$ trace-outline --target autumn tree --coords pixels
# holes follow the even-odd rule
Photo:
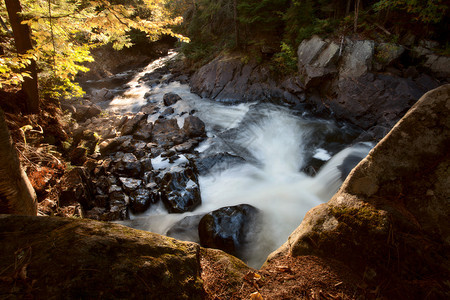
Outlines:
[[[9,18],[12,29],[14,35],[14,39],[17,51],[19,55],[25,55],[33,49],[29,26],[23,23],[22,12],[22,8],[19,0],[5,0]],[[26,113],[37,113],[39,110],[39,101],[38,84],[36,66],[36,61],[32,58],[30,58],[20,71],[25,71],[25,77],[21,75],[23,89],[26,94]]]
[[[112,0],[77,0],[22,0],[22,25],[30,27],[34,46],[30,54],[35,57],[40,71],[39,76],[41,94],[46,97],[57,98],[67,96],[78,96],[83,93],[81,89],[74,81],[76,74],[88,70],[81,64],[86,61],[93,61],[89,51],[98,46],[111,43],[115,49],[132,46],[132,41],[127,33],[134,29],[144,32],[150,40],[156,40],[162,35],[168,34],[183,39],[185,38],[172,32],[170,27],[179,22],[180,18],[170,16],[165,6],[166,0],[134,0],[130,1]],[[0,69],[0,83],[13,83],[18,80],[24,80],[23,76],[5,75],[9,70],[16,75],[19,71],[12,61],[21,59],[10,54],[2,57]],[[10,17],[11,27],[13,21]],[[24,62],[19,63],[27,63],[29,59]],[[7,4],[11,0],[6,0]]]

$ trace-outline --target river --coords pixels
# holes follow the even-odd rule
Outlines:
[[[139,229],[165,234],[174,224],[187,216],[201,215],[226,206],[249,204],[261,210],[261,222],[246,233],[252,238],[239,257],[253,267],[260,267],[270,252],[274,251],[286,241],[289,235],[301,222],[306,212],[315,206],[328,201],[337,190],[349,172],[357,162],[367,155],[372,146],[367,143],[353,143],[358,133],[347,125],[316,118],[307,112],[295,111],[277,103],[263,102],[254,102],[231,105],[202,98],[190,92],[189,86],[176,81],[149,86],[140,79],[162,65],[176,54],[172,53],[166,57],[153,62],[133,77],[128,83],[129,88],[126,92],[110,101],[101,103],[102,108],[117,112],[137,112],[150,101],[163,107],[163,95],[170,92],[178,94],[182,99],[172,106],[174,110],[172,116],[177,118],[179,127],[183,126],[184,119],[191,112],[205,122],[207,137],[197,148],[200,157],[226,153],[231,158],[203,173],[199,178],[202,201],[202,205],[192,212],[181,214],[169,214],[162,204],[153,205],[147,212],[139,215],[131,215],[129,220],[120,223]],[[195,228],[175,237],[198,242],[198,235]],[[165,163],[159,156],[152,160],[154,169],[163,168]],[[154,121],[159,117],[160,113],[149,116],[149,121]]]

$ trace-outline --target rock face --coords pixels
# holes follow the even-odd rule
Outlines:
[[[384,295],[390,298],[446,298],[450,296],[446,281],[450,275],[450,267],[448,255],[450,248],[450,222],[448,216],[450,212],[450,159],[448,152],[450,145],[450,85],[445,85],[424,95],[392,130],[351,173],[339,191],[328,203],[317,206],[308,212],[301,224],[289,238],[288,242],[277,251],[270,256],[271,260],[283,253],[289,253],[295,256],[311,254],[335,258],[348,265],[361,274],[369,284],[375,287],[381,284]],[[397,284],[403,289],[392,289]]]
[[[0,237],[0,251],[2,276],[0,282],[0,294],[18,298],[57,299],[203,299],[205,295],[201,278],[200,259],[200,248],[197,244],[180,242],[170,238],[147,232],[135,230],[119,225],[87,220],[68,219],[49,217],[27,217],[0,216],[0,225],[3,233]]]
[[[198,70],[192,77],[190,83],[192,91],[203,97],[226,102],[269,101],[286,104],[301,111],[306,109],[324,117],[332,117],[352,123],[369,132],[365,137],[374,140],[380,140],[388,130],[379,130],[379,128],[390,129],[423,94],[449,80],[449,69],[450,58],[436,55],[425,46],[417,47],[410,51],[400,45],[389,43],[376,43],[370,40],[355,40],[344,38],[338,42],[323,39],[314,35],[311,39],[302,41],[297,50],[298,66],[298,73],[284,78],[277,79],[267,66],[251,62],[244,64],[236,57],[218,57]],[[419,72],[414,68],[416,61],[423,61],[420,66],[435,78]],[[408,66],[408,61],[415,62]]]
[[[291,100],[297,97],[295,94],[301,95],[303,91],[300,86],[290,85],[291,91],[286,91],[280,88],[275,81],[271,79],[269,67],[261,66],[251,62],[247,64],[243,64],[239,58],[225,57],[218,57],[198,70],[192,77],[190,83],[192,91],[203,97],[214,99],[219,101],[232,103],[258,100],[262,101],[266,100],[270,100],[274,98],[281,99],[281,98]]]
[[[340,79],[338,83],[338,95],[336,101],[331,101],[328,103],[330,108],[338,118],[346,119],[362,128],[366,130],[376,125],[392,128],[399,119],[405,114],[409,107],[415,103],[425,91],[416,82],[411,79],[405,79],[390,75],[368,73],[355,79],[351,78]]]

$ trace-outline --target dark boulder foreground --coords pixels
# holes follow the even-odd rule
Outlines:
[[[199,246],[194,243],[180,242],[174,239],[147,232],[131,229],[121,225],[88,220],[47,217],[27,217],[2,215],[0,219],[1,235],[0,268],[2,272],[0,279],[0,294],[3,299],[31,298],[42,299],[202,299],[204,295],[202,283],[200,277]]]
[[[301,224],[289,238],[285,245],[271,255],[269,261],[274,260],[283,255],[301,256],[312,255],[337,259],[361,274],[367,283],[392,299],[442,299],[450,297],[448,283],[450,275],[449,253],[450,249],[450,158],[448,151],[450,144],[450,85],[445,85],[424,95],[392,130],[350,174],[337,194],[327,203],[318,206],[309,211]]]

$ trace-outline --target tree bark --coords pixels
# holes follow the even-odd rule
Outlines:
[[[360,8],[360,0],[355,0],[355,4],[354,21],[354,33],[358,32],[357,31],[358,21],[359,12]]]
[[[19,0],[5,0],[8,15],[13,32],[16,47],[19,54],[26,54],[28,51],[33,49],[30,33],[28,25],[20,23],[24,20],[20,14],[22,10],[21,5]],[[25,77],[22,87],[27,96],[26,103],[26,113],[39,113],[39,99],[37,75],[36,63],[33,59],[25,70],[29,72],[32,78]]]
[[[236,48],[240,49],[240,37],[239,26],[238,13],[237,4],[237,0],[233,0],[233,13],[235,32],[235,38]]]
[[[0,108],[0,214],[36,215],[37,215],[37,202],[35,192],[26,174],[22,168],[14,145],[5,121],[5,117],[3,112]]]

